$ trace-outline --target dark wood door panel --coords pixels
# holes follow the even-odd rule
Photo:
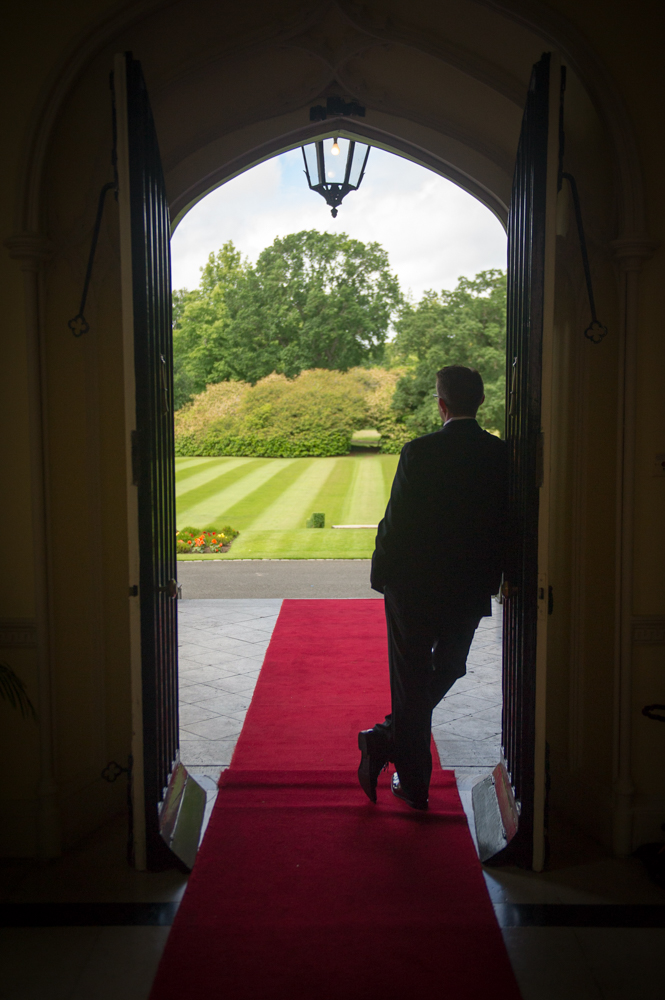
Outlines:
[[[156,869],[173,860],[159,833],[159,808],[178,754],[177,602],[175,534],[175,500],[170,250],[170,220],[156,132],[140,63],[126,53],[124,58],[131,245],[131,288],[133,327],[136,424],[132,446],[134,474],[138,495],[139,581],[143,748],[143,776],[147,867]]]
[[[547,53],[533,68],[517,153],[508,226],[507,398],[506,437],[510,450],[509,515],[510,521],[504,611],[502,744],[507,767],[520,810],[519,830],[509,849],[512,857],[530,866],[533,851],[536,660],[538,608],[538,554],[539,492],[542,479],[541,389],[546,230],[550,57]]]

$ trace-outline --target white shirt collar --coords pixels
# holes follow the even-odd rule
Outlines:
[[[476,420],[476,417],[462,416],[454,417],[448,417],[445,422],[444,426],[451,422],[455,421],[466,420]]]

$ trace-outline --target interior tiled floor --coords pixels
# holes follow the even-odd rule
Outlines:
[[[559,926],[511,926],[506,914],[512,904],[545,904],[556,914],[558,906],[602,905],[619,914],[636,905],[665,907],[665,892],[653,885],[636,859],[615,859],[580,833],[567,828],[556,831],[557,852],[546,873],[537,874],[513,868],[485,868],[485,877],[524,1000],[663,1000],[662,955],[665,950],[665,927]],[[212,793],[221,768],[228,766],[281,602],[278,598],[258,601],[181,601],[182,738],[183,758]],[[145,1000],[168,934],[168,926],[149,926],[140,925],[90,926],[5,926],[0,931],[0,1000]],[[125,860],[126,823],[119,821],[94,834],[60,859],[42,865],[29,861],[7,862],[0,867],[2,906],[0,911],[11,924],[10,906],[77,903],[160,905],[172,910],[183,893],[187,877],[176,871],[141,873],[130,869]],[[471,785],[498,760],[498,669],[500,662],[500,619],[498,615],[481,625],[469,658],[469,672],[438,708],[433,727],[443,766],[455,766],[463,800],[468,807]]]
[[[3,926],[0,930],[0,999],[5,1000],[146,1000],[169,930],[168,926],[93,926]],[[128,866],[126,859],[127,821],[122,818],[85,839],[62,857],[46,863],[19,860],[3,862],[0,868],[0,898],[3,904],[33,904],[39,920],[39,904],[60,903],[167,903],[179,901],[186,886],[186,875],[174,870],[157,873],[138,872]]]

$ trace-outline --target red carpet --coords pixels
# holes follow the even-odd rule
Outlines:
[[[383,601],[369,600],[284,600],[276,627],[232,763],[233,769],[338,770],[355,773],[359,760],[357,732],[381,721],[390,709],[386,630]]]
[[[400,1000],[415,993],[466,1000],[519,1000],[519,994],[493,913],[451,772],[435,769],[427,814],[411,810],[390,795],[387,774],[380,777],[378,806],[371,805],[357,785],[357,732],[382,718],[389,705],[385,627],[380,601],[284,601],[232,764],[223,777],[215,809],[162,959],[151,995],[152,1000],[373,1000]]]

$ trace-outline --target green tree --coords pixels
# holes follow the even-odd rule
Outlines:
[[[204,391],[207,384],[218,381],[225,376],[219,374],[218,364],[225,347],[225,331],[228,324],[227,298],[242,279],[248,267],[230,240],[216,253],[211,253],[205,266],[201,268],[201,277],[199,288],[193,291],[182,289],[173,291],[173,333],[175,406],[178,410],[197,393]]]
[[[210,384],[231,379],[254,383],[274,372],[293,378],[304,370],[316,368],[345,371],[356,366],[368,366],[381,361],[389,325],[402,300],[398,281],[390,270],[387,252],[377,243],[366,244],[343,235],[310,230],[278,238],[261,253],[254,268],[246,264],[230,242],[215,255],[211,254],[196,291],[174,293],[174,359],[177,409]]]
[[[274,371],[292,377],[311,368],[345,370],[358,365],[370,365],[381,360],[390,321],[401,301],[398,280],[390,271],[387,252],[377,243],[364,244],[345,235],[309,230],[278,238],[260,254],[255,267],[246,271],[242,281],[228,301],[231,314],[226,334],[226,344],[219,375],[254,382]]]
[[[191,297],[196,294],[191,292],[185,288],[180,289],[174,289],[172,292],[172,326],[174,330],[178,327],[182,319],[185,306]]]
[[[478,414],[479,421],[486,429],[503,433],[505,414],[506,277],[502,270],[489,270],[477,274],[474,279],[460,278],[455,290],[438,292],[428,291],[417,305],[406,303],[396,324],[396,336],[391,345],[391,359],[407,364],[411,370],[397,383],[392,405],[412,437],[431,432],[441,427],[436,401],[432,396],[437,370],[449,364],[461,364],[476,368],[483,377],[486,399]]]

